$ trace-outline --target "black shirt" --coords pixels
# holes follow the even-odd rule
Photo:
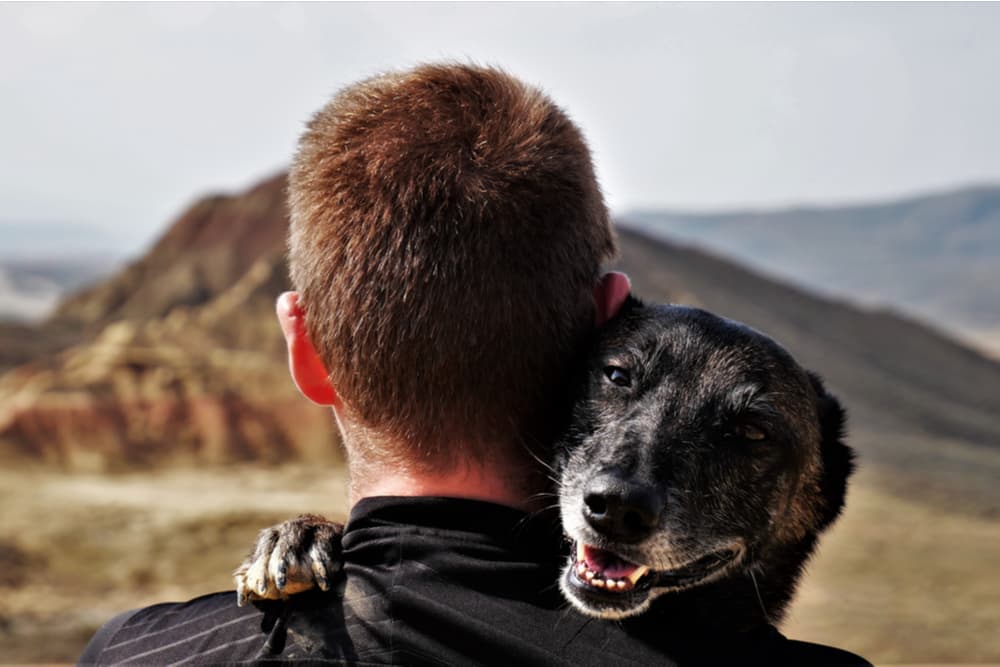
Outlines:
[[[98,632],[83,653],[79,664],[190,664],[285,661],[369,665],[481,664],[552,665],[677,664],[661,651],[671,630],[653,623],[625,624],[589,619],[568,608],[556,585],[562,560],[554,521],[532,519],[517,509],[457,498],[366,498],[355,505],[343,537],[344,573],[330,592],[308,592],[280,602],[261,602],[239,609],[234,592],[212,594],[183,603],[162,604],[117,616]],[[720,643],[730,656],[736,650],[742,663],[867,664],[851,654],[826,647],[785,640],[771,625],[750,636]],[[720,656],[718,647],[706,647],[706,655]]]

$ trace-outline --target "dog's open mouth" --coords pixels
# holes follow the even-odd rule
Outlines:
[[[575,546],[573,559],[566,571],[563,589],[577,607],[586,613],[605,618],[620,618],[643,612],[652,598],[651,591],[655,588],[661,591],[678,590],[698,585],[721,571],[739,557],[739,547],[730,547],[711,552],[676,568],[654,570],[648,566],[631,562],[611,551],[577,541]]]
[[[576,562],[573,572],[579,582],[585,586],[610,592],[629,592],[642,583],[652,571],[649,567],[632,563],[609,551],[582,543],[577,543],[576,552]]]

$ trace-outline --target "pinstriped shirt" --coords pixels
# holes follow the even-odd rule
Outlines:
[[[239,609],[234,592],[216,593],[182,603],[162,604],[119,615],[99,630],[81,657],[80,664],[132,664],[155,665],[267,663],[383,665],[580,665],[677,664],[661,650],[671,629],[659,623],[609,623],[584,617],[567,608],[555,585],[560,570],[559,536],[555,521],[532,519],[517,510],[483,502],[440,498],[368,498],[355,505],[343,537],[344,573],[330,591],[304,593],[282,602],[261,602]],[[829,658],[849,653],[788,641],[769,626],[740,652],[754,664],[753,654],[777,656],[799,664],[842,664]],[[791,645],[816,648],[812,653],[787,652]]]

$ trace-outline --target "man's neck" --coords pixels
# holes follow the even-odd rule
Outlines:
[[[485,501],[525,510],[537,509],[540,497],[526,482],[534,476],[532,470],[521,467],[510,471],[499,471],[495,466],[465,465],[446,472],[425,472],[371,465],[363,467],[351,465],[350,506],[365,497],[384,496],[402,496],[406,497],[431,496],[460,498]]]
[[[406,457],[392,454],[407,449],[396,442],[389,441],[385,435],[346,418],[340,411],[334,410],[347,454],[349,477],[349,503],[352,508],[362,498],[379,496],[426,497],[447,497],[486,501],[529,511],[540,509],[546,497],[546,479],[542,465],[526,453],[520,456],[498,456],[490,461],[461,459],[448,469],[427,468]],[[518,450],[498,443],[495,447],[478,449],[496,452],[509,452]],[[454,451],[461,452],[467,450],[457,442]]]

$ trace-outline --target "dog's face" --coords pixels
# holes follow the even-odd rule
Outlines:
[[[850,452],[839,440],[844,413],[815,376],[806,372],[773,340],[747,327],[697,309],[674,306],[645,307],[633,301],[606,328],[591,359],[584,392],[557,457],[562,523],[575,547],[560,583],[565,596],[582,612],[604,618],[621,618],[643,612],[657,595],[694,587],[737,574],[789,545],[810,541],[839,514],[850,465]]]

